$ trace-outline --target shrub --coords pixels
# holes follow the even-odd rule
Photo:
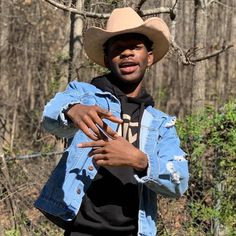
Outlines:
[[[217,111],[209,106],[203,111],[200,114],[189,116],[183,121],[178,122],[177,127],[184,150],[187,152],[188,156],[190,172],[190,184],[188,192],[189,203],[188,207],[191,220],[188,224],[189,232],[200,232],[204,235],[218,235],[219,232],[225,235],[236,235],[236,200],[236,147],[236,105],[235,101],[231,101]]]

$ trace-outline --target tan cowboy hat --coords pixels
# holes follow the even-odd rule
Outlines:
[[[85,33],[84,38],[84,47],[88,57],[96,63],[104,67],[105,67],[104,58],[104,48],[103,46],[106,41],[114,36],[122,34],[131,33],[139,33],[144,35],[148,37],[153,43],[152,49],[154,57],[154,63],[162,59],[169,49],[170,39],[170,33],[167,25],[161,18],[155,17],[150,18],[145,21],[130,7],[124,8],[118,8],[113,10],[107,22],[106,28],[105,30],[98,27],[92,27],[88,29]]]

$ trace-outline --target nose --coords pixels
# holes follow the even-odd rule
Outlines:
[[[123,49],[120,55],[120,59],[121,58],[131,57],[134,56],[134,53],[132,49],[126,48],[127,49]]]

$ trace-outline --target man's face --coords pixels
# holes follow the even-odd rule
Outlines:
[[[119,79],[123,82],[132,84],[135,83],[139,83],[143,78],[147,67],[153,64],[153,56],[152,52],[147,50],[143,37],[135,37],[131,35],[125,34],[110,40],[108,43],[105,60],[107,67],[112,71],[115,76],[115,79]]]

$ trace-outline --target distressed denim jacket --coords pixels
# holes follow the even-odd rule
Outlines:
[[[121,109],[120,103],[118,99],[108,92],[103,92],[92,85],[85,83],[72,81],[64,92],[59,92],[45,107],[42,124],[44,128],[53,134],[62,137],[69,138],[69,144],[60,161],[52,173],[35,204],[36,207],[42,211],[66,221],[70,221],[74,219],[79,210],[84,195],[96,175],[98,168],[92,161],[88,154],[91,148],[78,148],[77,144],[90,140],[82,131],[74,127],[72,123],[65,118],[64,111],[71,105],[78,103],[86,105],[97,105],[112,112],[115,116],[120,117]],[[139,195],[138,236],[156,236],[156,220],[157,210],[156,201],[157,194],[174,198],[179,197],[187,190],[189,177],[187,160],[185,158],[185,154],[180,147],[180,142],[174,126],[175,118],[169,116],[150,106],[144,111],[140,126],[140,150],[144,152],[148,158],[148,168],[145,176],[134,175],[139,184]],[[117,128],[115,123],[105,120],[105,121],[114,131]]]

